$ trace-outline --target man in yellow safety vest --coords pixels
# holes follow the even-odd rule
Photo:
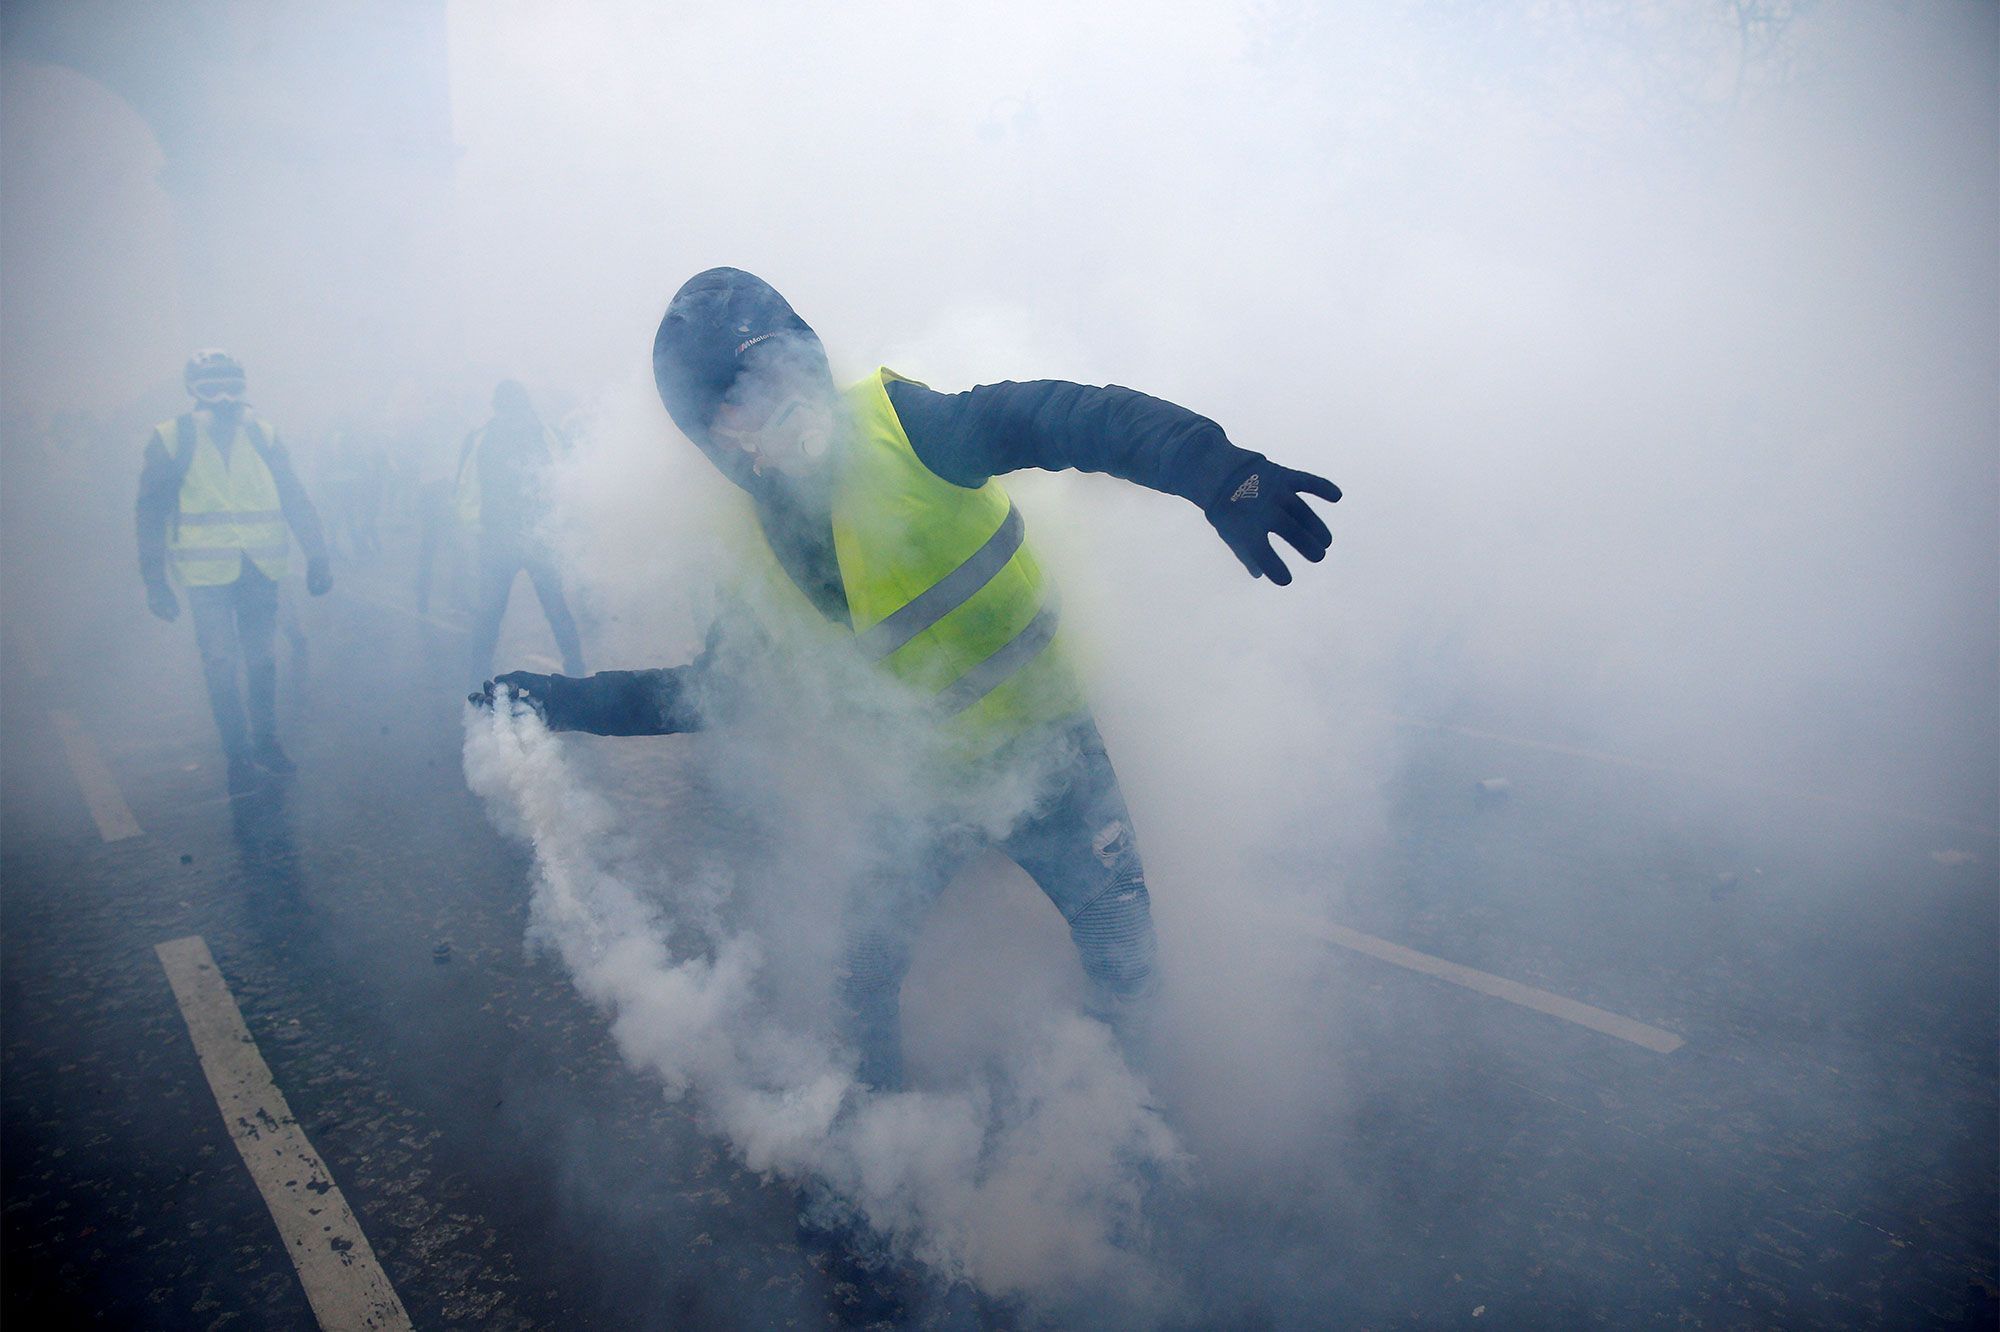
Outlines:
[[[865,1083],[893,1088],[902,1082],[899,995],[917,923],[954,871],[985,846],[1000,850],[1025,870],[1064,916],[1093,992],[1093,1007],[1135,1045],[1154,986],[1155,947],[1148,892],[1125,800],[1066,654],[1056,599],[997,475],[1027,467],[1101,471],[1193,501],[1253,576],[1292,581],[1271,540],[1278,536],[1313,562],[1326,554],[1332,534],[1303,497],[1339,500],[1333,483],[1234,446],[1216,423],[1171,403],[1123,388],[1034,380],[942,394],[883,368],[840,394],[817,336],[773,288],[740,269],[712,269],[689,280],[674,297],[656,335],[653,366],[662,400],[677,425],[752,502],[746,553],[798,619],[902,684],[909,731],[932,735],[940,779],[907,782],[906,807],[880,811],[881,853],[843,921],[842,1009]],[[614,735],[673,734],[725,719],[744,655],[712,635],[710,648],[690,666],[569,678],[517,672],[500,676],[472,701],[489,705],[507,689],[559,729]],[[1004,829],[934,796],[1001,768],[1033,777],[1041,790]]]
[[[194,409],[155,427],[146,445],[136,513],[139,561],[151,612],[164,621],[177,620],[180,608],[171,583],[178,583],[187,593],[210,701],[225,753],[228,790],[237,795],[255,788],[258,768],[276,777],[296,770],[277,740],[275,721],[276,667],[274,647],[280,582],[287,574],[291,534],[307,555],[307,590],[316,597],[331,589],[332,579],[320,522],[274,429],[248,411],[243,366],[225,350],[195,351],[184,369],[184,384],[195,400]],[[236,680],[241,660],[248,714]]]

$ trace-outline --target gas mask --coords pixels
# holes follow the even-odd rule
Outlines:
[[[834,430],[833,405],[822,396],[792,395],[748,409],[732,404],[723,404],[708,432],[719,443],[739,450],[748,456],[754,473],[761,476],[775,471],[795,476],[815,470],[831,446]]]
[[[753,473],[760,476],[778,473],[797,478],[817,471],[836,439],[838,402],[822,363],[798,356],[796,349],[779,345],[744,369],[709,422],[708,434],[716,444],[739,451],[749,460]]]

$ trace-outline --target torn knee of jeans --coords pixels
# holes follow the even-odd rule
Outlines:
[[[1092,836],[1092,851],[1098,861],[1108,867],[1114,866],[1133,855],[1134,837],[1130,823],[1123,819],[1116,819],[1106,824]]]

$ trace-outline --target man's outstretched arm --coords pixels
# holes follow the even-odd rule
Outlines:
[[[1049,380],[979,386],[963,393],[942,394],[908,381],[891,381],[890,398],[918,456],[936,474],[961,486],[976,487],[992,476],[1026,468],[1102,472],[1195,502],[1249,571],[1283,586],[1292,576],[1270,541],[1279,536],[1312,562],[1323,558],[1332,537],[1303,496],[1338,501],[1341,490],[1326,479],[1271,462],[1263,455],[1234,446],[1216,422],[1167,401],[1118,386],[1099,387]]]

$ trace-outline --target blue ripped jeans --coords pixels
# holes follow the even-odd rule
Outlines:
[[[900,990],[911,961],[911,944],[925,914],[957,870],[983,849],[996,848],[1024,870],[1063,914],[1090,986],[1092,1011],[1110,1024],[1130,1056],[1139,1056],[1157,982],[1155,937],[1144,873],[1124,798],[1095,724],[1086,716],[1049,738],[1059,759],[1042,800],[1010,833],[995,842],[957,829],[914,836],[877,881],[868,884],[848,923],[840,982],[843,1019],[861,1055],[861,1079],[877,1089],[897,1089],[903,1083]]]

